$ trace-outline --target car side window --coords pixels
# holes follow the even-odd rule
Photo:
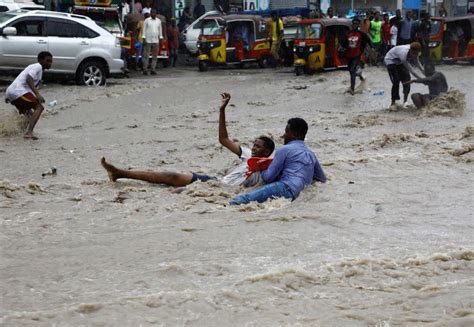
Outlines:
[[[8,7],[4,6],[0,6],[0,12],[5,12],[9,11]]]
[[[47,24],[46,32],[48,36],[65,37],[91,38],[97,37],[98,35],[97,33],[80,24],[76,22],[58,19],[50,19]]]
[[[27,20],[23,20],[16,22],[14,22],[11,26],[16,28],[17,30],[17,36],[43,36],[44,26],[44,21],[42,20],[33,20],[25,19]]]

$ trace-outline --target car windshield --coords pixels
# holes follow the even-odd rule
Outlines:
[[[320,39],[321,35],[321,24],[317,23],[312,23],[314,24],[307,24],[299,25],[298,28],[297,34],[297,38],[302,39]]]
[[[14,12],[9,13],[8,12],[4,13],[0,13],[0,25],[4,23],[14,17],[18,15],[18,13],[12,13]]]
[[[216,20],[207,20],[203,22],[202,29],[202,35],[206,35],[210,36],[215,35],[219,35],[222,33],[222,29],[220,25],[218,24]]]
[[[431,30],[430,35],[435,35],[439,33],[441,26],[441,21],[439,20],[432,20],[431,23]]]

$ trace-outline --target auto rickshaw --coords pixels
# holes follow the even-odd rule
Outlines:
[[[268,56],[270,56],[270,45],[267,39],[267,34],[265,22],[262,17],[253,15],[230,15],[226,16],[208,16],[203,21],[198,42],[199,60],[199,71],[206,71],[209,65],[238,65],[241,67],[250,62],[257,62],[260,67],[265,67]]]
[[[430,41],[428,45],[430,58],[435,61],[442,61],[450,63],[454,63],[460,61],[467,61],[474,65],[474,15],[469,16],[455,17],[433,17],[431,20],[431,30]]]
[[[340,43],[351,28],[352,24],[350,19],[309,19],[301,20],[298,26],[297,34],[293,46],[295,72],[297,76],[303,73],[310,73],[319,70],[334,69],[347,66],[346,60],[344,56],[339,55],[338,49]]]

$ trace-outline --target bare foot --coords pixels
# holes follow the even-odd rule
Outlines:
[[[25,138],[23,139],[38,140],[38,137],[35,136],[31,133],[25,133],[23,137]]]
[[[106,162],[106,161],[105,157],[102,157],[101,160],[101,164],[106,170],[108,174],[109,178],[110,181],[114,182],[119,178],[118,173],[118,169],[114,166]]]

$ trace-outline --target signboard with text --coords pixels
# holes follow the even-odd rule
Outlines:
[[[253,11],[264,10],[268,10],[270,6],[269,5],[269,0],[243,0],[243,10],[246,11]]]

